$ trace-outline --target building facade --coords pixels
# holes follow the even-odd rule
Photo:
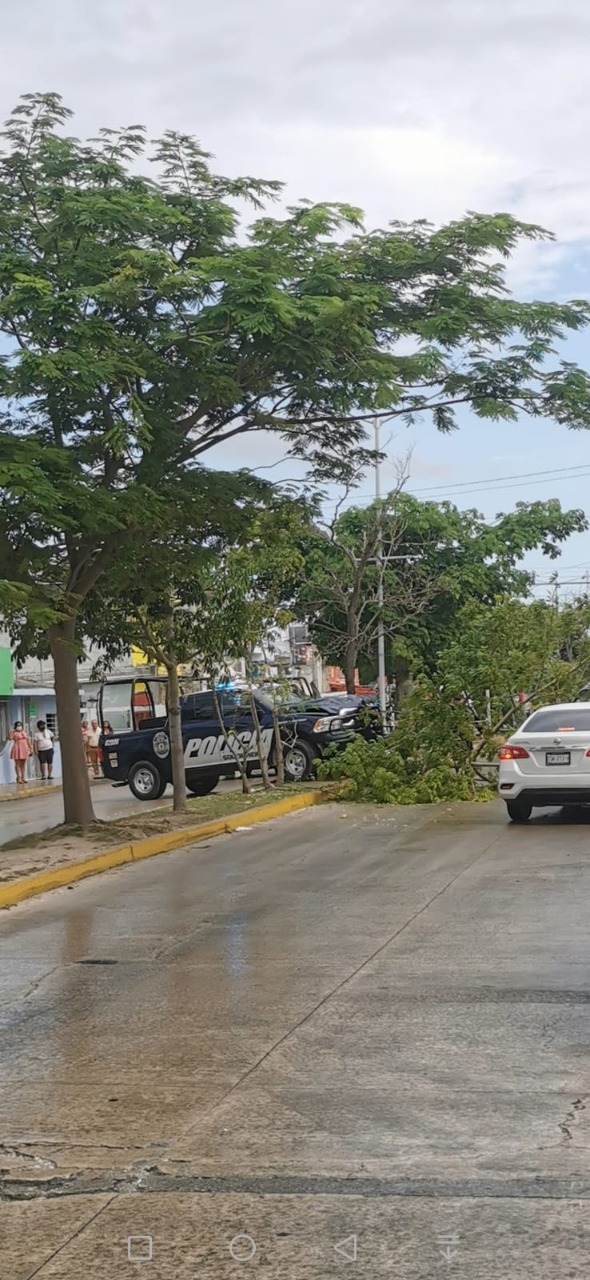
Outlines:
[[[18,668],[14,662],[8,635],[0,629],[0,785],[12,784],[15,779],[14,767],[10,757],[11,744],[8,736],[16,720],[21,720],[33,736],[38,719],[45,720],[55,737],[54,778],[61,778],[61,757],[52,660],[30,657]],[[276,630],[266,644],[252,656],[261,666],[268,662],[271,652],[273,665],[303,671],[323,690],[324,682],[321,660],[309,643],[303,628]],[[78,667],[81,718],[89,721],[96,715],[98,694],[101,686],[100,671],[103,654],[99,648],[89,645]],[[146,655],[135,649],[112,665],[108,672],[110,676],[146,677],[158,674],[156,666],[148,663]],[[27,776],[31,781],[40,776],[38,761],[33,757],[28,761]],[[236,676],[245,676],[245,663],[237,662],[232,668]]]
[[[61,758],[54,681],[53,663],[51,659],[28,658],[18,669],[13,659],[9,637],[0,630],[0,785],[12,784],[15,780],[14,766],[10,758],[11,744],[8,736],[16,721],[20,720],[33,736],[38,720],[44,720],[55,736],[54,778],[61,778]],[[80,708],[81,717],[90,720],[96,713],[96,703],[100,683],[96,678],[96,670],[101,658],[101,651],[90,645],[79,665]],[[154,670],[138,662],[131,654],[114,665],[112,675],[144,675]],[[27,777],[31,782],[41,775],[36,757],[32,757],[27,764]]]

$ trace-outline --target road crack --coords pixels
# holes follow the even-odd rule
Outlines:
[[[391,1179],[367,1176],[281,1175],[256,1175],[204,1176],[187,1172],[165,1172],[157,1165],[143,1162],[140,1167],[114,1173],[76,1174],[48,1179],[42,1183],[9,1177],[0,1182],[0,1199],[8,1202],[24,1200],[62,1198],[74,1196],[141,1194],[247,1195],[257,1197],[297,1196],[381,1198],[444,1200],[461,1199],[590,1200],[590,1176],[547,1177],[543,1176],[483,1178],[441,1178]]]
[[[50,979],[54,973],[64,967],[61,962],[53,967],[34,982],[23,996],[18,998],[23,1000],[23,1002],[29,1000],[31,996],[37,992],[43,983]]]
[[[0,1142],[0,1157],[5,1156],[14,1159],[24,1161],[30,1161],[34,1163],[36,1167],[41,1168],[53,1169],[57,1168],[57,1164],[54,1160],[47,1159],[24,1150],[18,1146],[12,1146],[4,1142]]]
[[[571,1106],[571,1110],[567,1113],[564,1121],[559,1124],[559,1128],[563,1136],[565,1143],[573,1142],[574,1138],[574,1133],[581,1113],[586,1110],[586,1102],[588,1095],[586,1097],[575,1100]]]

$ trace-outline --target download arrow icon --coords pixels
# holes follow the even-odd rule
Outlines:
[[[352,1235],[334,1246],[334,1250],[348,1261],[355,1262],[357,1259],[357,1239],[356,1235]]]

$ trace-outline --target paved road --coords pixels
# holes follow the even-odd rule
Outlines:
[[[0,803],[0,845],[16,838],[40,832],[63,822],[63,797],[60,789],[54,791],[48,786],[44,794]],[[123,817],[135,812],[145,813],[148,809],[171,807],[172,788],[168,787],[164,796],[160,800],[151,802],[138,801],[127,787],[113,787],[111,783],[103,779],[92,784],[92,796],[96,816],[102,821]],[[220,783],[219,790],[233,789],[241,784],[233,781]]]
[[[445,1275],[478,1280],[557,1280],[590,1275],[590,827],[546,814],[522,829],[509,827],[499,806],[473,806],[433,811],[319,809],[113,873],[17,908],[0,918],[0,1165],[11,1173],[0,1210],[3,1280],[236,1280],[251,1273],[269,1280],[324,1280],[337,1276],[426,1280]],[[128,1236],[153,1238],[152,1264],[127,1261]],[[257,1251],[248,1263],[230,1257],[230,1241],[251,1236]],[[231,1246],[238,1256],[253,1250],[243,1238]]]

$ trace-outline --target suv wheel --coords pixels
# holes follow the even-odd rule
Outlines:
[[[220,774],[210,775],[204,775],[196,775],[187,776],[186,781],[187,790],[194,796],[204,796],[210,794],[218,785],[220,778]]]
[[[512,822],[519,823],[524,823],[528,821],[532,812],[532,804],[526,801],[518,799],[506,802],[508,814]]]
[[[158,799],[163,795],[167,784],[165,779],[163,779],[157,767],[150,761],[138,761],[132,767],[129,774],[128,783],[133,794],[138,800],[143,801]]]
[[[315,754],[312,748],[307,742],[301,740],[284,749],[284,768],[286,781],[296,783],[306,781],[312,776]]]

